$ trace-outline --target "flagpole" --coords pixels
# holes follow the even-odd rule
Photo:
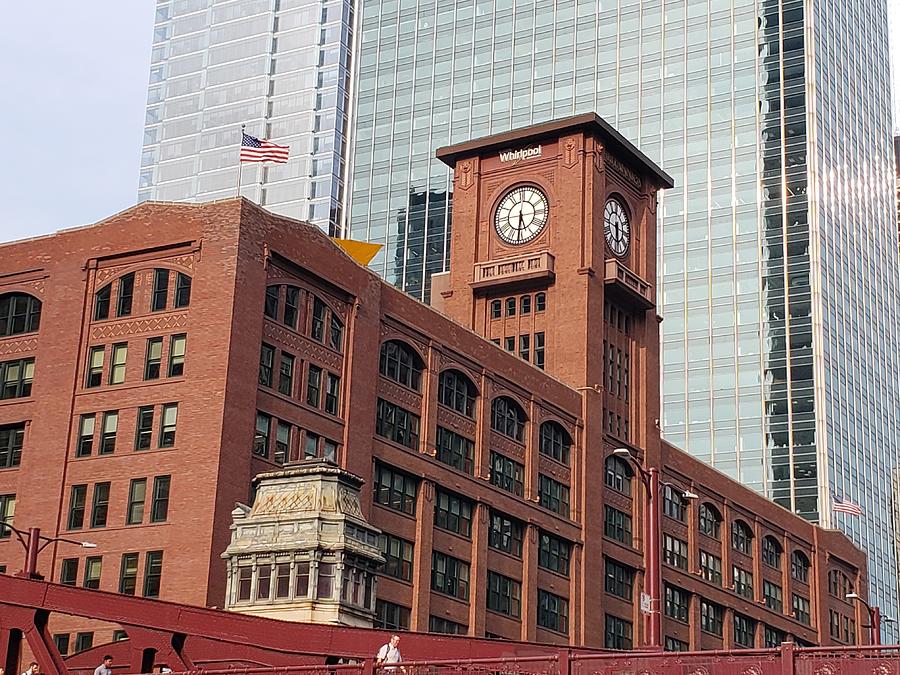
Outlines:
[[[239,146],[239,169],[237,183],[237,197],[241,197],[242,166],[243,162],[241,161],[240,154],[240,149],[243,145],[243,139],[245,127],[247,125],[243,124],[241,126],[241,134]]]

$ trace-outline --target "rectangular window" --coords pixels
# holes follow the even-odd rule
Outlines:
[[[6,523],[12,525],[14,520],[16,501],[16,494],[7,494],[5,495],[0,495],[0,539],[10,538],[12,532],[9,528],[4,527],[2,523]]]
[[[310,337],[317,342],[324,342],[325,327],[326,307],[325,303],[318,298],[314,297],[313,302],[313,310],[311,320],[310,333]]]
[[[92,452],[93,446],[95,426],[95,414],[80,415],[78,437],[76,451],[76,457],[83,457],[90,456]]]
[[[664,651],[675,652],[684,652],[689,651],[689,643],[670,636],[665,636]]]
[[[154,281],[151,305],[151,311],[160,311],[166,309],[170,274],[170,270],[167,269],[157,268],[154,274]]]
[[[766,607],[775,611],[783,612],[783,595],[781,586],[764,579],[763,584],[763,596]]]
[[[4,399],[25,398],[31,396],[35,361],[33,357],[0,363],[0,400]]]
[[[518,496],[522,496],[524,492],[524,465],[513,460],[499,453],[492,451],[490,455],[491,468],[490,469],[490,480],[491,484],[501,488]]]
[[[88,363],[88,370],[86,380],[86,387],[89,388],[100,386],[102,382],[105,354],[105,348],[102,346],[90,347]]]
[[[174,302],[174,308],[180,308],[189,306],[191,297],[192,278],[189,276],[178,272],[176,279],[176,284]]]
[[[154,411],[154,406],[141,406],[138,410],[136,430],[135,450],[141,450],[147,449],[151,448]]]
[[[143,591],[143,597],[159,597],[161,582],[163,559],[163,551],[149,551],[146,555],[145,573]]]
[[[277,285],[273,285],[266,288],[264,307],[264,316],[277,320],[278,316],[279,299],[281,286]]]
[[[290,598],[291,563],[280,563],[276,565],[275,594],[275,599]]]
[[[526,315],[531,313],[531,295],[525,295],[520,298],[520,314]]]
[[[721,637],[723,634],[723,622],[724,610],[722,606],[710,602],[706,600],[701,600],[701,630],[708,633]]]
[[[128,639],[128,636],[126,631],[118,629],[113,632],[112,638],[112,642],[116,642],[121,641]]]
[[[439,634],[466,635],[468,631],[468,626],[453,621],[440,616],[429,615],[429,632]]]
[[[278,421],[276,428],[275,448],[274,457],[274,461],[279,464],[283,464],[288,460],[290,451],[291,426],[283,421]]]
[[[114,344],[112,348],[111,365],[109,379],[109,384],[120,384],[125,382],[127,357],[128,347],[127,343]]]
[[[95,293],[95,302],[94,319],[95,321],[107,319],[109,315],[112,285],[110,283]]]
[[[118,282],[117,313],[117,317],[128,316],[132,313],[132,305],[135,274],[131,272],[121,277]]]
[[[343,347],[343,323],[333,313],[330,321],[329,346],[333,351],[341,352]]]
[[[737,566],[733,566],[733,583],[735,592],[744,597],[752,599],[754,594],[753,581],[753,575],[752,573]]]
[[[281,352],[278,388],[279,393],[289,396],[293,395],[293,385],[294,365],[295,359],[293,355]]]
[[[413,557],[414,547],[413,543],[401,538],[383,532],[379,538],[379,545],[381,552],[385,559],[385,563],[380,571],[385,575],[405,581],[411,581],[412,575]]]
[[[533,361],[534,365],[543,370],[545,366],[545,336],[544,332],[538,332],[534,334],[534,344]]]
[[[634,571],[614,560],[607,558],[605,561],[605,588],[606,592],[629,601],[633,601],[633,589]]]
[[[541,506],[568,518],[570,510],[569,501],[569,487],[543,474],[539,474],[539,502]]]
[[[108,411],[103,414],[103,424],[100,441],[99,454],[103,455],[114,453],[115,449],[118,423],[118,411]]]
[[[469,592],[469,574],[470,568],[469,563],[435,550],[433,554],[431,586],[432,590],[452,596],[462,600],[468,600]]]
[[[756,621],[736,613],[735,612],[733,621],[734,635],[734,642],[736,646],[747,648],[751,648],[755,646]]]
[[[20,423],[0,426],[0,468],[12,468],[20,465],[22,450],[24,442],[25,422]]]
[[[395,404],[378,398],[377,405],[376,431],[377,435],[414,450],[419,448],[420,416],[413,413]]]
[[[606,613],[605,620],[605,633],[604,646],[609,649],[626,650],[631,650],[633,647],[633,626],[631,622]]]
[[[394,603],[379,599],[376,599],[374,628],[390,630],[409,630],[410,624],[410,609]]]
[[[269,439],[272,417],[267,414],[258,411],[256,417],[255,431],[253,447],[253,454],[260,457],[267,458],[269,449]]]
[[[340,383],[340,376],[328,372],[326,379],[326,385],[324,407],[326,413],[333,415],[338,415],[339,409]]]
[[[310,364],[308,368],[307,380],[306,399],[307,404],[316,408],[320,408],[321,396],[322,374],[322,368],[314,365]]]
[[[470,501],[462,497],[437,489],[435,497],[434,524],[438,528],[450,531],[465,537],[471,537],[472,513],[472,505]]]
[[[798,621],[806,625],[811,625],[810,610],[810,603],[808,599],[796,594],[792,594],[792,616]]]
[[[86,557],[85,566],[85,572],[83,582],[83,588],[98,589],[100,585],[102,566],[102,556]]]
[[[678,621],[688,623],[689,609],[690,594],[686,591],[672,586],[666,585],[665,590],[665,615]]]
[[[319,456],[318,452],[320,436],[309,431],[306,431],[304,441],[304,458],[315,458]]]
[[[539,552],[538,565],[543,568],[564,576],[569,576],[569,567],[571,555],[571,543],[541,530],[539,537]]]
[[[530,335],[525,335],[519,336],[519,357],[526,361],[530,361]]]
[[[663,561],[667,564],[683,570],[688,570],[688,548],[687,543],[668,534],[664,534],[663,557]]]
[[[498,573],[489,570],[487,580],[488,584],[487,609],[514,617],[519,617],[521,613],[521,585],[518,581]]]
[[[492,548],[521,559],[524,529],[522,523],[491,509],[489,522],[488,545]]]
[[[294,598],[307,598],[309,595],[310,568],[310,562],[298,562],[295,567],[295,581]],[[239,599],[249,599],[250,595],[250,590],[249,586],[250,580],[248,576],[246,590],[246,598],[242,594]]]
[[[81,485],[73,485],[70,492],[69,513],[68,518],[67,529],[72,530],[83,529],[86,505],[87,485],[82,483]]]
[[[271,388],[273,384],[273,373],[275,349],[271,346],[263,343],[261,347],[258,379],[258,383],[263,386]]]
[[[296,329],[299,315],[299,303],[300,289],[295,286],[286,286],[285,293],[285,301],[283,319],[283,323],[293,329]]]
[[[436,437],[436,459],[441,462],[470,475],[474,474],[474,441],[438,425]]]
[[[561,633],[568,634],[568,600],[542,589],[538,589],[538,610],[537,625],[541,627]]]
[[[155,477],[154,481],[151,510],[150,522],[154,523],[161,522],[165,522],[167,518],[169,499],[170,485],[171,479],[169,475]]]
[[[77,582],[79,561],[78,557],[77,558],[64,559],[61,564],[60,577],[60,584],[71,586],[75,586]]]
[[[162,405],[162,410],[159,443],[159,448],[165,448],[174,447],[175,443],[177,422],[178,405],[174,403]]]
[[[269,598],[271,593],[272,569],[271,564],[267,563],[260,563],[257,567],[257,593],[256,598],[259,600],[265,600]]]
[[[129,494],[126,517],[126,525],[142,524],[143,520],[146,495],[147,480],[143,478],[139,479],[132,479],[130,483]]]
[[[663,511],[666,516],[683,523],[686,522],[687,505],[679,492],[667,484],[663,490],[664,499],[663,504]]]
[[[110,493],[110,482],[103,482],[94,484],[93,498],[90,525],[91,528],[95,528],[106,527],[107,521]]]
[[[775,648],[780,647],[781,644],[786,641],[787,636],[784,632],[766,625],[764,631],[764,648]]]
[[[186,349],[186,334],[172,335],[170,342],[168,369],[168,377],[179,377],[183,375]]]
[[[631,516],[606,504],[604,507],[604,535],[629,546],[632,546],[632,520]]]
[[[506,316],[508,317],[515,316],[516,312],[516,298],[507,298],[506,303]]]
[[[373,490],[374,503],[414,516],[416,504],[417,484],[416,479],[382,464],[376,463]]]
[[[120,578],[119,593],[127,595],[135,595],[136,591],[138,568],[138,563],[139,553],[127,553],[122,556],[120,572]]]
[[[93,645],[93,632],[77,632],[74,645],[74,653],[77,653],[91,649]]]
[[[147,340],[144,376],[144,380],[152,380],[159,379],[161,372],[161,368],[163,341],[163,337],[155,337]]]
[[[508,336],[504,340],[504,347],[507,352],[515,352],[515,337]]]
[[[721,558],[705,551],[701,549],[699,553],[699,561],[701,574],[704,579],[718,585],[722,585],[722,565]]]

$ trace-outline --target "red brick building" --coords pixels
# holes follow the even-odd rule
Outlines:
[[[434,284],[442,313],[406,296],[348,258],[314,227],[272,215],[243,199],[197,204],[145,203],[92,226],[0,246],[0,506],[15,524],[98,544],[94,550],[56,543],[43,552],[38,567],[57,581],[218,607],[224,601],[225,550],[234,503],[250,501],[253,475],[305,457],[324,457],[367,479],[362,498],[367,519],[382,531],[386,564],[377,588],[377,617],[382,626],[622,648],[642,645],[646,636],[639,598],[645,575],[644,486],[621,449],[662,472],[663,632],[668,649],[764,646],[791,636],[807,644],[862,642],[860,609],[843,599],[850,588],[866,595],[865,558],[842,534],[813,526],[663,442],[659,438],[658,320],[655,308],[655,195],[670,179],[597,117],[582,116],[440,151],[439,155],[456,167],[451,272]],[[89,643],[74,625],[52,627],[70,652]],[[0,542],[0,563],[17,570],[22,552],[13,537]],[[97,629],[94,644],[111,638],[110,626]]]

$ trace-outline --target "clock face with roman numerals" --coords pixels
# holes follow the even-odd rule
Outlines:
[[[630,243],[630,225],[627,213],[621,202],[613,198],[607,201],[604,212],[604,228],[606,241],[609,248],[615,256],[622,257],[627,253]]]
[[[549,212],[549,203],[545,194],[537,188],[532,186],[521,186],[512,189],[503,197],[495,213],[495,229],[499,237],[506,243],[516,245],[525,244],[538,236],[547,224]]]

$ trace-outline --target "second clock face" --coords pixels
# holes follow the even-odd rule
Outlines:
[[[630,243],[630,225],[627,213],[624,207],[616,198],[607,200],[604,212],[604,227],[607,244],[614,255],[621,257],[627,253]]]
[[[495,213],[495,229],[498,235],[504,242],[515,245],[523,244],[533,240],[544,228],[548,220],[549,210],[549,203],[545,194],[536,187],[528,186],[522,186],[510,190],[502,199]]]

